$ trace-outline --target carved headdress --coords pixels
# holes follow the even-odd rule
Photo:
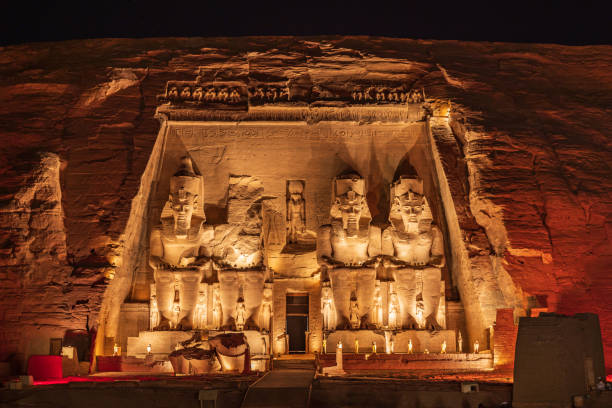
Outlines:
[[[366,199],[366,191],[365,180],[359,175],[355,173],[348,174],[339,176],[334,179],[334,201],[330,212],[331,218],[340,219],[342,216],[338,202],[339,197],[346,196],[351,200],[358,201],[361,206],[361,210],[360,219],[365,219],[369,222],[372,218]]]
[[[409,176],[401,176],[398,180],[391,184],[391,210],[389,215],[389,219],[392,223],[395,220],[401,220],[401,214],[400,212],[402,203],[405,204],[417,206],[422,206],[422,211],[420,217],[421,221],[432,221],[433,219],[430,207],[427,199],[424,194],[423,180],[414,174]]]
[[[204,223],[205,217],[203,206],[203,195],[204,191],[203,182],[203,177],[195,172],[193,168],[192,159],[186,156],[181,159],[181,163],[179,169],[170,179],[170,196],[178,195],[181,198],[191,195],[195,196],[196,207],[192,216],[200,218]],[[172,203],[169,199],[165,204],[161,214],[161,219],[171,218],[173,216],[172,211]]]
[[[288,190],[290,194],[302,194],[304,189],[304,182],[300,180],[290,180],[288,183]]]

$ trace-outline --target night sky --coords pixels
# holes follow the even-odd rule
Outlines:
[[[261,1],[241,2],[226,0],[201,0],[197,2],[128,0],[120,1],[36,1],[3,0],[2,5],[2,23],[0,27],[0,41],[2,45],[28,42],[109,37],[227,36],[252,35],[320,35],[335,34],[372,35],[409,38],[544,43],[555,43],[573,45],[596,44],[612,44],[612,18],[610,1],[531,1],[493,0],[486,2],[455,1],[447,2],[426,0],[418,1],[392,1],[373,0],[368,2],[342,1],[313,2],[292,0],[268,2]]]

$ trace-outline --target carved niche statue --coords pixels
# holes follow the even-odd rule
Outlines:
[[[355,173],[337,177],[333,182],[334,198],[330,212],[331,218],[331,225],[321,227],[317,239],[317,254],[318,262],[330,278],[336,315],[337,328],[363,327],[372,320],[371,312],[376,278],[375,269],[371,265],[381,251],[381,233],[379,228],[371,225],[371,215],[366,200],[365,180]],[[359,324],[351,325],[350,300],[352,291],[354,291],[358,306]]]
[[[400,326],[405,329],[422,328],[437,330],[442,328],[437,321],[438,308],[440,303],[441,269],[444,264],[444,250],[441,231],[432,222],[432,214],[427,200],[423,192],[423,181],[417,177],[401,177],[391,188],[392,205],[389,217],[391,224],[382,234],[382,249],[385,256],[384,266],[392,269],[400,305]]]
[[[287,201],[288,240],[291,243],[296,243],[300,237],[304,234],[305,228],[305,201],[303,197],[304,183],[299,180],[292,180],[288,182],[288,187],[289,197]]]
[[[170,195],[161,213],[161,224],[153,227],[150,238],[150,252],[149,265],[154,269],[155,292],[157,305],[160,315],[160,323],[152,329],[159,330],[171,329],[186,330],[193,328],[193,314],[197,301],[199,286],[205,270],[209,265],[211,253],[209,248],[214,235],[212,227],[204,225],[205,217],[201,204],[203,193],[203,183],[202,176],[196,174],[190,158],[184,157],[179,169],[170,180]]]

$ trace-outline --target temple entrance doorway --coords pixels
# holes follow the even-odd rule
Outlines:
[[[306,334],[308,330],[308,323],[309,313],[308,301],[309,299],[308,294],[300,293],[292,293],[286,295],[286,312],[287,320],[286,325],[289,338],[289,353],[292,354],[306,353]]]

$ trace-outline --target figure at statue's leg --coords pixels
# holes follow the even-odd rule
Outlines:
[[[441,271],[439,268],[434,268],[430,267],[424,269],[422,272],[423,288],[423,300],[425,324],[425,328],[429,330],[442,330],[443,328],[437,321],[438,310],[440,301],[440,293]]]
[[[394,270],[394,275],[396,291],[398,295],[400,306],[400,326],[404,329],[418,329],[419,325],[415,318],[416,312],[416,289],[415,270],[408,268]]]
[[[352,286],[352,282],[350,278],[350,274],[351,270],[347,268],[337,268],[339,269],[334,269],[329,272],[330,277],[334,303],[336,312],[337,321],[336,329],[350,329],[350,299]]]

